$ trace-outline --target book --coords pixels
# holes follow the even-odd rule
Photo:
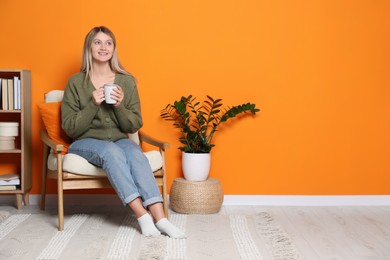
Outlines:
[[[17,98],[18,108],[20,111],[21,107],[21,88],[20,90],[21,86],[21,82],[20,78],[18,78],[17,85],[17,94],[18,92]]]
[[[19,78],[16,76],[14,76],[13,81],[13,89],[14,97],[13,95],[14,109],[17,110],[21,108],[19,108],[18,97],[19,96],[18,89],[18,84]]]
[[[2,82],[2,109],[4,110],[8,110],[8,83],[7,79],[4,79],[3,77]]]
[[[18,174],[13,173],[9,173],[7,174],[1,174],[0,177],[0,186],[18,185],[20,185],[20,178]]]
[[[0,78],[0,111],[2,108],[2,78]]]
[[[14,110],[14,89],[13,84],[14,86],[13,79],[7,79],[8,83],[7,81],[8,87],[8,110]]]
[[[13,180],[0,180],[0,186],[9,185],[20,185],[20,179],[17,179]]]
[[[19,175],[15,173],[3,173],[1,174],[0,175],[0,180],[12,180],[19,179]]]
[[[2,191],[7,190],[16,190],[16,185],[3,185],[5,186],[0,186],[0,190],[4,190]]]

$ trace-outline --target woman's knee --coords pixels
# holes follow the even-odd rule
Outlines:
[[[123,151],[114,143],[110,142],[105,149],[104,148],[102,152],[101,150],[101,156],[104,161],[117,162],[117,163],[124,162],[126,161],[126,157]]]

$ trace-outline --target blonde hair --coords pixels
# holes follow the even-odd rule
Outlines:
[[[107,35],[112,38],[114,46],[114,50],[113,55],[109,62],[109,64],[114,73],[119,73],[124,74],[131,75],[121,64],[118,57],[117,52],[116,38],[111,30],[104,26],[99,26],[93,28],[86,36],[84,42],[82,59],[81,72],[85,72],[87,77],[92,67],[92,54],[91,47],[94,39],[97,34],[101,32]]]

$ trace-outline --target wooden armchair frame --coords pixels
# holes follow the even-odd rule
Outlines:
[[[91,176],[76,174],[64,171],[62,163],[63,161],[63,157],[62,153],[64,149],[63,145],[54,142],[48,135],[46,129],[42,129],[40,133],[41,141],[42,139],[44,145],[43,150],[43,160],[42,183],[42,189],[40,206],[43,211],[45,209],[46,189],[46,178],[57,179],[58,195],[58,228],[60,231],[64,229],[64,190],[91,189],[108,188],[112,187],[107,177],[103,176]],[[153,172],[158,186],[161,190],[162,196],[164,201],[163,206],[165,214],[168,218],[168,203],[167,196],[166,175],[165,150],[169,148],[169,144],[156,139],[140,131],[139,132],[140,147],[144,143],[157,147],[161,155],[163,163],[162,168]],[[57,169],[53,171],[49,169],[47,165],[49,153],[51,149],[55,152],[57,159]]]

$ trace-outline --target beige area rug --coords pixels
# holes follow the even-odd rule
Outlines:
[[[260,212],[254,215],[230,215],[226,214],[196,215],[170,214],[170,221],[186,231],[187,239],[182,240],[169,238],[165,236],[154,238],[148,238],[141,235],[135,218],[129,210],[115,208],[107,210],[88,209],[79,206],[66,209],[65,224],[65,230],[61,232],[57,231],[57,216],[54,209],[44,211],[36,210],[25,212],[0,210],[0,259],[67,259],[176,259],[203,259],[257,259],[277,259],[284,260],[301,258],[291,240],[268,212]]]

